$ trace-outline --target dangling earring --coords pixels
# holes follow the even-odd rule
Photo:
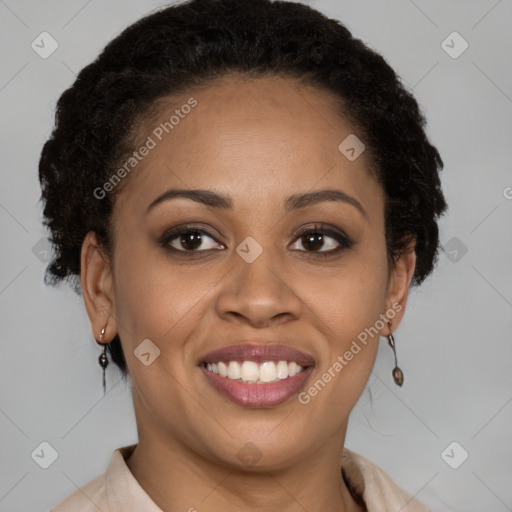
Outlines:
[[[393,350],[395,361],[395,367],[392,372],[392,374],[395,384],[401,387],[404,380],[404,376],[402,370],[398,367],[397,362],[395,343],[394,338],[391,332],[388,336],[387,335],[389,344]],[[388,325],[391,330],[391,323],[392,322],[388,321]]]
[[[105,370],[109,363],[106,352],[108,343],[103,343],[103,338],[108,322],[107,323],[104,328],[102,328],[99,338],[98,344],[103,346],[103,350],[98,359],[99,363],[103,370],[102,383],[103,383],[104,395],[106,392],[106,379]]]

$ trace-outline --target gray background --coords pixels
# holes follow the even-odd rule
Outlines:
[[[512,169],[512,73],[510,63],[512,36],[512,0],[472,1],[349,1],[319,0],[308,3],[345,23],[353,33],[385,56],[426,110],[429,135],[444,159],[442,182],[450,210],[441,222],[441,239],[444,246],[435,274],[411,294],[405,318],[395,334],[399,363],[405,373],[405,386],[399,389],[391,382],[392,352],[382,337],[373,376],[351,416],[346,445],[382,467],[403,488],[434,510],[504,512],[512,509],[512,444],[510,439],[512,414],[512,269]],[[0,360],[0,511],[44,511],[105,470],[114,449],[137,440],[129,387],[111,365],[107,375],[110,391],[103,397],[97,347],[81,299],[65,286],[53,289],[42,284],[46,254],[36,169],[41,148],[52,128],[54,103],[82,67],[91,61],[115,34],[142,15],[163,4],[155,1],[26,1],[0,0],[1,67],[0,98],[2,112],[0,214],[2,249],[0,256],[0,293],[2,353]],[[44,60],[30,46],[42,31],[49,31],[60,47]],[[42,469],[30,455],[44,440],[54,447],[59,456],[48,469]],[[469,43],[469,48],[457,58],[449,57],[440,44],[455,30]],[[458,445],[443,458],[441,454],[455,440]],[[460,464],[465,449],[470,455],[456,470],[449,466]],[[454,40],[454,50],[462,47]]]

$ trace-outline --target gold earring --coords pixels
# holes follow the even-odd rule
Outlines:
[[[387,336],[389,344],[393,350],[395,362],[395,366],[392,372],[392,374],[395,384],[401,387],[403,385],[404,377],[402,370],[398,367],[397,362],[396,350],[394,338],[392,332]],[[388,320],[388,324],[391,330],[391,322]]]

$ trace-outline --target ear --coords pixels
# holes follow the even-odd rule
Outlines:
[[[404,315],[409,291],[416,264],[416,254],[414,248],[417,240],[413,239],[395,261],[395,267],[390,270],[386,299],[386,312],[390,309],[394,310],[395,314],[391,320],[391,327],[386,324],[385,330],[387,335],[396,330]]]
[[[113,288],[113,279],[110,262],[102,250],[95,233],[91,231],[84,238],[81,251],[81,273],[80,277],[85,305],[95,339],[99,342],[99,336],[103,328],[107,326],[103,338],[103,343],[109,343],[117,333],[117,327],[114,313],[115,307]]]

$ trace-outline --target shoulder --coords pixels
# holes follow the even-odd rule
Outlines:
[[[362,456],[345,448],[342,457],[342,471],[348,485],[353,493],[361,496],[369,512],[388,510],[400,510],[403,512],[428,512],[428,509],[408,494],[393,482],[391,478],[380,468]]]
[[[51,509],[50,512],[97,512],[98,510],[107,510],[106,493],[106,473],[98,476],[82,487],[78,489]]]
[[[131,445],[120,447],[113,451],[110,461],[106,471],[75,491],[55,506],[49,512],[99,512],[109,512],[112,505],[117,510],[123,510],[123,506],[127,503],[135,503],[135,498],[142,501],[146,505],[150,500],[138,484],[126,465],[125,460],[132,452],[136,445]],[[149,510],[150,506],[145,508]]]

